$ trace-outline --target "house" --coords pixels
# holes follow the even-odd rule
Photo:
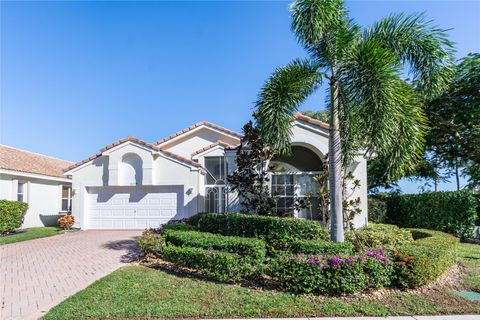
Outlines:
[[[71,205],[71,179],[63,175],[63,169],[74,163],[67,161],[31,152],[4,145],[0,145],[0,199],[27,202],[29,207],[26,213],[23,225],[24,228],[50,225],[55,225],[57,220],[60,215],[69,213]]]
[[[202,121],[192,126],[153,143],[146,142],[131,136],[113,143],[103,148],[96,154],[67,168],[64,174],[72,178],[73,196],[72,210],[80,227],[84,229],[141,229],[149,227],[156,227],[172,219],[182,219],[200,212],[234,212],[239,210],[238,200],[234,193],[228,192],[226,176],[235,169],[236,146],[240,144],[241,134],[206,121]],[[270,188],[277,197],[277,210],[283,212],[292,212],[299,218],[315,218],[313,210],[304,209],[295,210],[293,204],[295,198],[305,197],[315,191],[315,183],[313,177],[322,170],[322,160],[328,151],[328,125],[319,121],[297,113],[292,127],[292,136],[293,156],[272,159],[271,165],[273,169]],[[363,226],[367,220],[366,158],[360,154],[350,169],[355,177],[361,181],[361,185],[351,196],[361,198],[360,207],[363,213],[356,216],[354,222],[356,226]]]

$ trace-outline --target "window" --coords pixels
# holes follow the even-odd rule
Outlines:
[[[308,174],[298,173],[294,174],[284,173],[274,173],[272,176],[272,195],[276,197],[276,212],[283,215],[294,215],[300,218],[311,218],[313,211],[317,210],[318,206],[318,199],[314,196],[318,189],[318,186],[314,178],[314,174]],[[295,212],[295,200],[309,199],[312,208],[303,208]]]
[[[205,167],[207,171],[205,178],[205,210],[209,212],[225,212],[226,206],[226,197],[225,190],[227,166],[225,159],[225,157],[205,157]]]
[[[66,186],[62,186],[62,192],[61,207],[61,211],[66,212],[71,212],[71,204],[72,200],[71,193],[71,187]]]
[[[225,184],[226,178],[226,172],[227,168],[226,166],[225,157],[205,157],[205,167],[207,171],[205,183],[208,185]]]
[[[17,201],[24,202],[26,202],[26,183],[24,182],[18,181],[17,192]]]

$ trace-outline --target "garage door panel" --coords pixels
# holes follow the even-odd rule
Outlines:
[[[181,218],[182,208],[179,204],[183,203],[183,187],[151,187],[137,186],[135,187],[93,187],[87,188],[88,195],[86,207],[87,208],[87,228],[96,229],[142,229],[150,227],[157,227],[165,223],[174,218]]]

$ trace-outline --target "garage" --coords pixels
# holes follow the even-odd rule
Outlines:
[[[181,219],[183,211],[183,186],[119,186],[117,187],[88,187],[86,200],[87,216],[86,225],[88,229],[136,229],[155,228],[167,222],[172,219]]]

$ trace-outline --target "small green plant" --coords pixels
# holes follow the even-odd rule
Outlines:
[[[138,237],[137,243],[142,253],[146,255],[153,254],[157,252],[165,242],[164,237],[160,234],[151,229],[146,229],[142,234],[139,238]]]
[[[4,200],[0,200],[0,234],[10,233],[21,227],[23,223],[25,214],[28,208],[28,204],[23,202],[15,201]]]
[[[356,251],[361,252],[366,249],[380,247],[393,250],[399,245],[413,241],[412,235],[408,230],[402,229],[394,225],[382,224],[371,224],[366,227],[350,231],[346,233],[346,239],[352,243]]]

